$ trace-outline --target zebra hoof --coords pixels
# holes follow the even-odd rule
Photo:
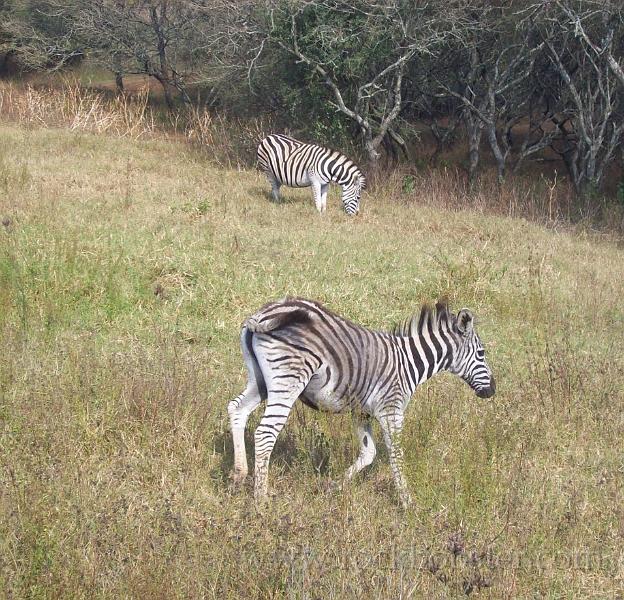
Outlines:
[[[410,508],[413,504],[413,501],[410,495],[406,493],[404,493],[400,495],[400,502],[402,509],[406,510]]]
[[[326,480],[320,487],[323,492],[331,494],[340,492],[344,489],[345,482],[341,480]]]
[[[243,486],[247,478],[247,474],[245,473],[234,471],[230,471],[229,477],[231,485],[235,488],[239,488]]]
[[[269,503],[269,499],[268,495],[262,495],[254,494],[254,502],[256,509],[258,513],[264,513],[267,508]]]

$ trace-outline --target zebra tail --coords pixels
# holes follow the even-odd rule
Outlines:
[[[252,369],[262,401],[267,399],[267,388],[265,378],[253,347],[253,338],[255,334],[273,331],[295,323],[306,323],[311,320],[311,316],[305,308],[279,305],[269,305],[250,317],[244,322],[242,332],[242,341],[247,359],[248,367]]]
[[[273,311],[261,311],[251,316],[245,321],[244,326],[250,331],[256,333],[264,333],[276,330],[292,324],[301,324],[311,322],[311,316],[306,309],[299,307],[283,307],[283,306]]]
[[[251,365],[260,396],[263,401],[267,399],[268,396],[267,391],[266,381],[254,350],[252,341],[253,333],[248,327],[244,326],[243,329],[243,341],[248,354],[247,361],[248,359],[248,367]]]

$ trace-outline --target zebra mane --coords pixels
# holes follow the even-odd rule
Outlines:
[[[430,330],[438,330],[442,323],[452,323],[454,316],[449,310],[446,299],[441,299],[433,306],[427,303],[422,306],[420,312],[414,314],[396,325],[391,331],[394,335],[403,336],[408,336],[416,334],[420,332],[426,327]]]

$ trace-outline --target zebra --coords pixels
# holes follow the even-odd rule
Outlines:
[[[306,187],[311,186],[317,210],[322,213],[326,210],[327,196],[330,182],[342,186],[342,201],[345,212],[350,216],[358,213],[362,189],[365,185],[365,179],[357,165],[343,154],[317,145],[304,143],[287,136],[279,134],[271,134],[263,139],[258,146],[257,153],[259,167],[267,175],[272,188],[272,195],[275,202],[279,202],[279,190],[282,184],[294,187]]]
[[[432,307],[427,305],[390,332],[374,331],[347,320],[314,301],[302,298],[285,298],[265,305],[243,323],[241,334],[241,347],[248,374],[247,386],[239,396],[227,404],[234,448],[233,484],[238,485],[246,478],[248,471],[245,448],[244,431],[249,415],[266,399],[265,412],[255,432],[255,471],[254,496],[259,504],[267,497],[269,460],[278,435],[297,399],[315,409],[336,413],[352,410],[360,444],[358,457],[344,475],[345,483],[372,462],[376,453],[371,426],[371,416],[380,423],[400,501],[405,508],[411,501],[402,472],[403,454],[400,442],[405,410],[417,387],[437,372],[447,370],[459,376],[482,398],[492,398],[496,388],[494,376],[485,359],[484,347],[473,326],[473,314],[466,308],[454,315],[443,300]]]

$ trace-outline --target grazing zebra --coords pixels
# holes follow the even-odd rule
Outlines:
[[[306,187],[311,186],[316,207],[320,213],[326,211],[327,195],[330,183],[342,185],[342,200],[345,212],[350,215],[358,214],[361,193],[366,181],[359,168],[350,159],[338,152],[316,145],[303,143],[287,136],[279,134],[272,134],[262,140],[258,146],[257,153],[259,166],[266,174],[272,187],[272,195],[275,201],[279,201],[279,190],[282,184],[294,187]]]
[[[299,298],[288,298],[267,304],[246,320],[242,327],[241,346],[248,373],[247,387],[228,407],[234,446],[234,484],[244,480],[248,471],[245,449],[244,431],[248,416],[265,399],[265,412],[255,432],[255,498],[260,501],[267,496],[269,459],[276,440],[297,398],[315,409],[337,413],[352,410],[357,421],[360,448],[357,460],[345,473],[346,481],[372,462],[376,453],[369,417],[375,417],[380,423],[401,502],[405,507],[410,500],[402,470],[403,454],[399,439],[406,407],[417,386],[439,371],[447,370],[459,376],[483,399],[495,394],[495,379],[485,360],[484,348],[473,326],[473,315],[465,308],[456,315],[450,313],[446,305],[440,302],[433,308],[426,306],[391,332],[372,331],[348,321],[313,301]]]

